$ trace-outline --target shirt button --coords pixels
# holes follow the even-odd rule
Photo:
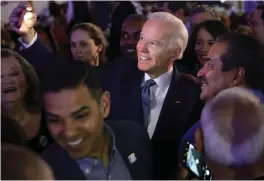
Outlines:
[[[88,174],[90,173],[90,170],[89,169],[85,169],[85,173]]]
[[[97,164],[99,162],[96,160],[94,160],[94,164]]]

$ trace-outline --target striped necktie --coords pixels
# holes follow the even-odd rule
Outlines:
[[[144,84],[144,85],[141,90],[142,110],[143,108],[143,119],[144,123],[143,121],[145,127],[148,128],[149,123],[150,107],[150,87],[156,84],[154,80],[151,79],[147,80]]]

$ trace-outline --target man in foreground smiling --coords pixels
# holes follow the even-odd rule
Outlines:
[[[55,71],[46,76],[42,83],[42,91],[44,108],[47,118],[48,129],[56,142],[47,148],[44,152],[42,156],[46,162],[50,165],[53,170],[56,180],[99,180],[109,180],[151,179],[151,150],[150,141],[146,132],[143,127],[134,122],[126,121],[104,121],[110,110],[110,94],[106,91],[102,91],[98,78],[93,71],[94,71],[89,65],[80,61],[69,60],[55,66]]]

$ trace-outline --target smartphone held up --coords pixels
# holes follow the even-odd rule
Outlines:
[[[211,173],[207,166],[205,162],[205,158],[204,157],[201,153],[197,151],[194,145],[189,142],[186,142],[183,147],[183,151],[182,149],[183,154],[182,158],[182,162],[181,164],[191,173],[189,174],[194,176],[192,177],[197,177],[198,179],[205,180],[211,180]]]

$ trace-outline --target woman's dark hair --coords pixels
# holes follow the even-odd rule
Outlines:
[[[26,107],[28,111],[33,112],[38,112],[40,109],[40,105],[39,88],[40,90],[39,83],[39,79],[33,66],[25,59],[16,52],[12,50],[8,49],[2,49],[1,52],[1,58],[5,58],[12,57],[16,58],[16,59],[19,63],[25,76],[27,87],[24,98],[25,104]]]
[[[132,4],[131,2],[127,1],[120,1],[119,5],[116,8],[112,15],[111,21],[112,23],[111,24],[109,40],[109,45],[110,45],[107,51],[107,55],[110,61],[115,58],[123,54],[121,52],[120,49],[120,41],[122,25],[124,21],[129,15],[134,14],[136,13],[136,9]]]
[[[208,20],[197,25],[194,29],[189,39],[187,47],[184,53],[183,58],[181,61],[181,63],[185,65],[185,66],[192,67],[199,63],[195,53],[195,46],[199,30],[202,29],[204,29],[209,32],[209,33],[215,40],[217,37],[229,32],[230,30],[225,25],[225,24],[218,20]]]
[[[105,37],[103,32],[100,27],[97,26],[91,23],[80,23],[73,26],[73,27],[70,32],[70,36],[75,30],[81,30],[86,31],[89,35],[90,38],[94,40],[96,46],[100,45],[104,46],[99,54],[99,59],[100,63],[106,63],[106,60],[105,53],[108,46],[108,43],[106,38]]]

